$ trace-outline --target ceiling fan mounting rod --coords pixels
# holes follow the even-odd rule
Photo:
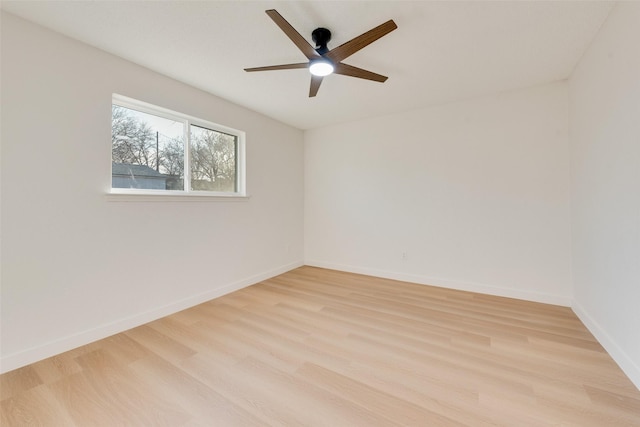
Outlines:
[[[323,55],[329,51],[327,47],[328,42],[331,40],[331,33],[328,29],[321,27],[314,29],[312,33],[312,38],[316,45],[316,49],[315,49],[318,54]]]

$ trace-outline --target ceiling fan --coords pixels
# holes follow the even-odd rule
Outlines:
[[[354,77],[380,82],[385,82],[387,77],[357,67],[342,63],[343,60],[397,28],[397,26],[392,19],[329,51],[327,44],[331,38],[331,32],[325,28],[317,28],[312,33],[312,39],[316,44],[316,48],[312,47],[275,9],[264,11],[291,40],[307,58],[309,62],[249,68],[245,68],[246,72],[309,68],[312,75],[309,93],[309,97],[315,97],[317,93],[324,76],[334,73]]]

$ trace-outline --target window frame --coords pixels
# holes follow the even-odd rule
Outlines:
[[[115,188],[110,185],[109,195],[124,196],[122,200],[126,200],[131,196],[147,199],[156,198],[190,198],[228,200],[233,199],[244,199],[248,197],[246,193],[246,134],[242,131],[152,104],[114,93],[111,104],[175,121],[183,123],[184,129],[183,137],[184,143],[184,190],[143,189],[131,188]],[[196,190],[191,189],[191,152],[190,129],[191,125],[234,136],[236,140],[236,191],[232,192]],[[111,153],[110,164],[113,165],[113,158]],[[112,145],[110,152],[114,149]],[[108,168],[112,171],[112,167]]]

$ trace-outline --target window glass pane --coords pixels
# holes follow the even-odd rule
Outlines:
[[[112,105],[112,188],[127,188],[169,190],[184,190],[184,124],[180,121],[176,121],[153,115],[116,105]]]
[[[198,191],[237,192],[237,136],[231,135],[195,125],[190,125],[191,154],[190,166],[191,174],[191,190]]]

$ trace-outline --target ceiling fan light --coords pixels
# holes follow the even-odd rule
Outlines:
[[[334,67],[329,61],[325,60],[315,60],[310,64],[309,69],[311,74],[317,76],[326,76],[334,72]]]

